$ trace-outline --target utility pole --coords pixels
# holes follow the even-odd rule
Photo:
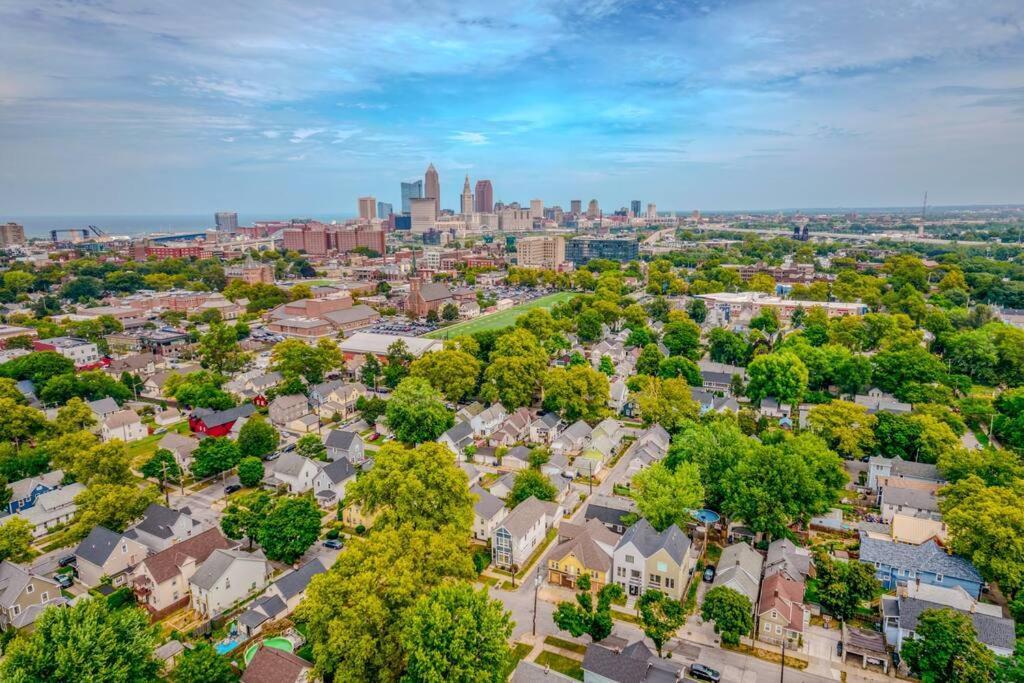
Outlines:
[[[537,574],[535,578],[535,584],[533,608],[532,631],[532,635],[536,636],[537,615],[539,587],[541,583],[541,566],[538,562]]]
[[[515,589],[515,573],[514,550],[514,541],[510,537],[510,550],[509,554],[510,562],[510,572],[512,576],[512,584],[513,592]]]
[[[166,488],[165,483],[167,479],[166,468],[167,470],[167,464],[165,459],[161,463],[161,480],[160,485],[163,492],[165,496],[165,502],[167,507],[170,508],[169,497],[169,489]]]
[[[786,639],[784,635],[782,642],[782,655],[780,669],[780,683],[784,682],[785,665],[786,643]]]

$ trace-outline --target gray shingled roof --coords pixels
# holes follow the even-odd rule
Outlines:
[[[355,470],[350,461],[346,458],[341,458],[322,467],[322,471],[330,479],[332,483],[336,484],[349,478],[355,476]]]
[[[173,533],[172,527],[183,514],[158,504],[154,503],[148,506],[144,513],[144,518],[140,523],[136,525],[136,528],[156,537],[165,539],[171,537]]]
[[[674,524],[659,534],[646,519],[640,519],[625,532],[619,542],[618,548],[631,542],[646,559],[661,549],[665,549],[677,564],[681,564],[690,546],[690,539]]]
[[[472,426],[467,420],[454,425],[444,433],[454,444],[459,445],[468,440],[472,440],[473,431]]]
[[[867,563],[887,565],[899,569],[910,569],[916,572],[928,572],[961,579],[982,584],[983,579],[975,567],[966,559],[957,555],[950,555],[932,539],[919,545],[874,539],[861,531],[860,538],[860,560]]]
[[[95,526],[81,543],[76,550],[76,556],[98,566],[102,566],[121,540],[121,535],[101,526]]]
[[[354,431],[330,430],[328,433],[324,443],[327,448],[332,448],[342,450],[346,450],[350,449],[357,435]]]
[[[532,496],[522,502],[511,511],[502,524],[514,537],[521,537],[543,515],[553,515],[558,507],[556,503],[542,501]]]
[[[921,510],[938,511],[938,499],[931,491],[893,486],[882,486],[880,504],[903,506]]]
[[[274,584],[287,601],[291,598],[305,590],[313,576],[327,571],[319,559],[313,559],[295,570],[283,576],[279,579]]]
[[[504,506],[504,502],[478,485],[474,485],[470,490],[471,494],[478,496],[477,500],[474,504],[474,510],[477,515],[484,519],[492,519]]]
[[[217,549],[213,551],[207,559],[196,571],[190,579],[190,583],[195,585],[204,590],[209,590],[231,566],[237,558],[251,558],[263,560],[264,558],[261,552],[247,553],[241,551]]]
[[[931,609],[948,609],[967,614],[971,619],[980,642],[990,646],[1013,650],[1016,641],[1014,620],[1006,618],[993,616],[977,612],[967,613],[941,604],[914,598],[900,597],[897,604],[901,628],[911,631],[915,630],[920,616],[924,611]],[[890,604],[890,609],[894,606]]]

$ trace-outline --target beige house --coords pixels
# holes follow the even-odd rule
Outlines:
[[[237,547],[235,543],[227,539],[218,528],[212,528],[144,559],[132,573],[132,584],[139,602],[152,612],[161,615],[173,610],[187,603],[189,599],[188,583],[198,567],[216,550]]]
[[[65,604],[59,585],[51,579],[34,574],[11,562],[5,560],[0,563],[0,629],[5,631],[10,628],[18,629],[32,624],[41,612],[49,606]]]
[[[284,426],[293,421],[301,417],[310,413],[308,401],[304,395],[298,394],[279,396],[269,404],[268,411],[271,422],[278,426]]]
[[[679,601],[685,595],[697,559],[689,538],[675,524],[658,533],[646,519],[641,519],[626,530],[616,546],[613,553],[614,581],[620,584],[629,596],[638,596],[651,589],[658,590]]]
[[[758,621],[756,631],[759,640],[779,645],[784,641],[790,646],[798,646],[810,621],[810,611],[803,604],[805,588],[804,583],[790,578],[782,571],[765,579],[761,587],[761,593],[757,611]]]
[[[356,412],[356,403],[359,398],[366,395],[366,387],[360,383],[352,383],[336,380],[316,385],[310,392],[310,398],[315,407],[315,412],[322,418],[330,418],[337,413],[343,421]]]
[[[138,541],[123,534],[119,534],[101,526],[95,526],[75,551],[79,580],[88,587],[98,586],[104,577],[110,577],[113,586],[120,586],[128,580],[126,574],[148,556],[148,548]]]
[[[261,551],[250,553],[239,550],[216,549],[197,569],[189,580],[189,588],[191,595],[191,607],[199,614],[209,618],[215,618],[234,606],[238,602],[266,586],[272,573],[273,569]]]
[[[906,514],[898,513],[893,515],[891,526],[892,541],[919,545],[931,539],[937,539],[942,542],[946,542],[948,535],[948,529],[940,514],[936,513]]]
[[[108,442],[115,439],[119,439],[127,443],[141,439],[148,435],[148,429],[142,422],[140,417],[133,409],[124,409],[116,412],[106,417],[102,422],[101,435],[104,442]]]

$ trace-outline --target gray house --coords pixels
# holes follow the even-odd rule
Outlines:
[[[362,463],[365,459],[365,445],[363,439],[358,433],[351,431],[331,430],[327,435],[324,441],[327,451],[328,458],[333,461],[345,458],[355,465]]]

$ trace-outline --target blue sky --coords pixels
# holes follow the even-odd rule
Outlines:
[[[933,204],[1024,202],[1024,2],[942,0],[621,2],[617,0],[346,1],[329,8],[285,0],[178,0],[170,2],[8,0],[0,5],[0,212],[11,214],[110,213],[205,213],[220,209],[272,214],[351,213],[362,193],[398,204],[398,182],[420,175],[431,161],[441,173],[443,205],[455,208],[465,174],[493,179],[496,199],[525,202],[539,196],[549,205],[596,197],[607,210],[637,199],[677,210],[842,206],[915,205],[926,189]]]

